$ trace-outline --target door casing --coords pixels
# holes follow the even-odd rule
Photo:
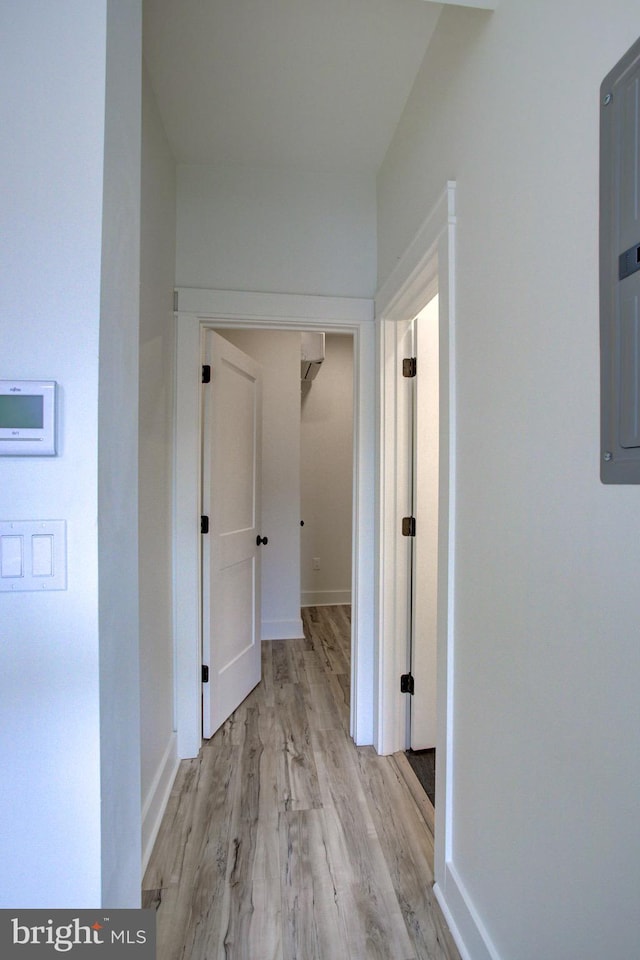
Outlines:
[[[406,667],[409,608],[407,601],[409,580],[409,556],[399,522],[405,511],[409,480],[405,441],[409,419],[408,392],[401,387],[401,346],[414,316],[437,292],[439,296],[440,372],[439,409],[439,465],[437,643],[437,707],[435,861],[436,895],[441,896],[446,884],[453,842],[452,785],[454,739],[453,716],[455,525],[455,182],[450,181],[416,236],[376,296],[376,313],[379,326],[380,430],[380,505],[378,627],[379,635],[377,752],[387,754],[404,750],[407,745],[406,706],[399,679]]]
[[[354,507],[353,512],[351,734],[357,744],[374,744],[375,724],[375,666],[377,662],[375,464],[376,436],[375,330],[373,300],[180,288],[176,292],[176,383],[173,544],[174,590],[175,686],[177,745],[179,759],[197,756],[201,745],[201,622],[200,618],[201,566],[200,508],[201,498],[201,432],[200,373],[203,329],[228,327],[291,330],[315,330],[351,334],[354,339]]]

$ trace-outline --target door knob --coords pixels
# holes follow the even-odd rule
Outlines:
[[[262,544],[267,545],[268,543],[268,537],[261,537],[259,534],[256,538],[256,545],[259,545],[258,546]]]

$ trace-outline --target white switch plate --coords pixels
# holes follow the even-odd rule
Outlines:
[[[66,530],[66,520],[38,520],[34,521],[0,521],[0,592],[11,592],[65,590],[67,585]],[[17,563],[17,557],[21,557],[21,564]]]
[[[20,536],[10,535],[0,537],[0,576],[4,578],[13,578],[23,576],[23,568],[24,538]]]
[[[53,548],[54,538],[52,534],[44,534],[40,533],[31,537],[32,557],[32,573],[34,577],[52,577],[54,573],[54,550]]]

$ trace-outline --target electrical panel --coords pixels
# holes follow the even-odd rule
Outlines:
[[[600,116],[600,333],[601,355],[601,428],[600,475],[603,483],[622,484],[640,484],[640,39],[604,79],[601,87]]]

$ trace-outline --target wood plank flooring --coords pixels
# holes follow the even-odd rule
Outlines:
[[[349,606],[304,608],[305,640],[264,642],[263,647],[263,680],[194,759],[181,764],[143,884],[143,905],[157,907],[158,960],[430,960],[459,960],[459,955],[432,893],[433,839],[396,758],[379,757],[372,748],[356,748],[349,736],[350,637]]]

